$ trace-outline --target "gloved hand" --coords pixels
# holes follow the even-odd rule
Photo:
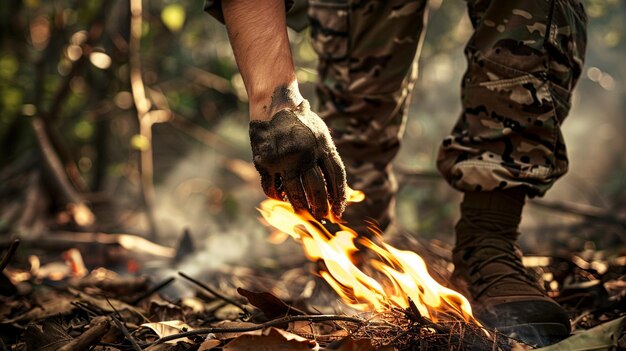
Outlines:
[[[254,120],[250,122],[250,135],[254,164],[261,176],[262,187],[266,195],[273,199],[283,200],[285,194],[295,210],[308,210],[317,219],[322,219],[329,214],[328,204],[330,203],[330,209],[336,217],[340,217],[346,206],[346,176],[344,167],[330,135],[328,128],[321,118],[311,111],[308,101],[304,100],[297,108],[279,111],[268,121]]]

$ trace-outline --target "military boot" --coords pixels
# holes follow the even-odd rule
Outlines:
[[[474,316],[486,326],[522,340],[527,344],[543,346],[554,343],[568,336],[570,332],[569,318],[563,308],[550,298],[538,283],[536,278],[522,265],[522,254],[517,244],[518,228],[526,194],[522,187],[509,190],[486,192],[467,192],[461,205],[462,216],[456,226],[457,242],[452,254],[455,267],[452,279],[457,288],[469,298],[474,310]]]

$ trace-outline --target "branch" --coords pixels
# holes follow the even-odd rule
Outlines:
[[[83,54],[71,63],[71,67],[69,73],[63,77],[54,94],[48,110],[46,112],[42,106],[37,106],[43,118],[44,126],[54,149],[60,156],[64,162],[65,170],[71,183],[81,192],[86,192],[88,188],[78,169],[68,148],[64,142],[64,138],[60,136],[53,126],[53,124],[61,115],[63,104],[71,94],[71,83],[75,77],[79,75],[85,66],[89,61],[88,56],[92,51],[92,47],[98,43],[103,35],[106,21],[106,17],[110,12],[110,7],[113,1],[102,1],[100,7],[96,10],[93,18],[91,19],[87,38],[84,42],[79,44]],[[44,68],[46,63],[50,61],[50,57],[57,55],[52,44],[50,44],[37,63],[37,71],[39,83],[36,87],[36,101],[43,101],[43,92]],[[63,30],[60,37],[65,37]]]
[[[70,87],[72,79],[78,74],[86,62],[88,62],[87,55],[91,51],[91,47],[95,45],[101,38],[104,31],[104,27],[106,19],[106,15],[110,13],[110,5],[114,2],[110,1],[102,1],[99,9],[95,11],[95,17],[92,19],[88,34],[87,40],[80,45],[85,54],[73,63],[69,73],[65,77],[55,93],[51,106],[46,116],[48,118],[53,121],[57,118],[60,113],[62,104],[71,91]],[[49,60],[49,57],[44,55],[41,59],[43,61]]]
[[[132,305],[136,305],[144,299],[150,296],[168,285],[174,281],[176,279],[173,277],[171,277],[166,280],[163,281],[147,291],[131,301],[130,304]]]
[[[41,152],[44,165],[49,171],[52,176],[52,181],[65,202],[68,206],[74,220],[79,227],[86,227],[92,225],[95,219],[93,213],[86,204],[82,197],[71,184],[63,167],[61,161],[55,151],[46,132],[43,120],[39,117],[33,117],[31,124]]]
[[[15,239],[11,244],[6,254],[2,259],[0,262],[0,273],[7,267],[15,253],[20,243],[20,239]]]
[[[189,276],[182,272],[178,272],[179,275],[189,281],[195,284],[201,288],[205,290],[216,297],[230,304],[235,306],[244,312],[245,315],[249,315],[249,311],[246,310],[244,306],[237,302],[219,293],[205,284]]]
[[[90,322],[91,326],[88,330],[59,349],[59,351],[74,351],[87,350],[93,345],[100,341],[105,334],[109,331],[110,327],[110,318],[101,316],[95,318]]]
[[[156,219],[154,213],[154,208],[155,192],[153,180],[152,130],[152,126],[153,122],[149,114],[151,103],[146,96],[145,86],[142,77],[141,72],[140,41],[142,29],[142,0],[130,0],[130,9],[131,13],[130,24],[129,56],[130,76],[131,89],[134,103],[137,113],[137,117],[139,125],[139,135],[143,138],[146,143],[140,150],[140,163],[139,168],[141,187],[142,200],[150,228],[150,235],[153,239],[157,237],[157,230]]]
[[[202,143],[223,153],[233,153],[233,151],[238,151],[236,147],[222,138],[221,136],[201,126],[200,126],[186,118],[175,113],[172,113],[168,123],[175,128],[189,135]]]
[[[111,314],[111,318],[114,322],[118,328],[124,335],[126,339],[128,339],[132,346],[135,351],[141,351],[141,347],[137,344],[136,340],[130,335],[130,333],[126,327],[119,319],[112,315]]]
[[[296,316],[289,316],[277,319],[264,323],[249,327],[231,328],[202,328],[187,332],[166,336],[155,341],[154,344],[160,344],[169,341],[185,337],[215,333],[244,332],[258,330],[274,326],[282,325],[286,323],[300,321],[307,321],[314,323],[329,321],[341,321],[359,324],[364,324],[366,321],[360,318],[341,315],[300,315]]]

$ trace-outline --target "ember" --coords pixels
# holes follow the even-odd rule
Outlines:
[[[321,223],[315,219],[306,211],[296,213],[288,202],[269,199],[261,203],[260,211],[267,222],[279,231],[287,234],[302,244],[308,258],[313,261],[322,260],[325,268],[320,268],[319,273],[341,297],[345,303],[360,311],[376,311],[381,312],[395,308],[408,309],[412,300],[420,313],[436,322],[441,319],[460,318],[465,321],[480,324],[472,315],[471,307],[467,299],[459,293],[441,285],[429,275],[424,260],[414,252],[400,250],[383,242],[381,237],[377,235],[380,244],[359,235],[344,223],[329,214],[327,223]],[[363,267],[359,267],[355,262],[355,254],[360,251],[355,244],[355,240],[378,258],[363,262]],[[363,192],[349,190],[348,202],[358,202],[364,199]],[[383,274],[367,274],[371,271]]]

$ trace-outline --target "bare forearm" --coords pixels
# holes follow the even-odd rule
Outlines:
[[[303,100],[298,91],[286,26],[284,0],[266,0],[260,1],[238,0],[223,0],[222,5],[225,21],[232,48],[248,94],[250,107],[250,119],[269,120],[274,113],[286,107],[294,107]]]

